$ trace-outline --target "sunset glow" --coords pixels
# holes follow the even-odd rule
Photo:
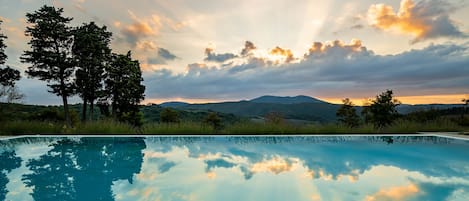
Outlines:
[[[92,21],[105,26],[113,33],[112,48],[114,52],[124,53],[131,49],[133,57],[139,60],[146,88],[144,104],[171,101],[181,101],[193,103],[236,101],[267,95],[289,96],[305,95],[339,104],[343,98],[349,97],[359,106],[364,98],[373,97],[387,89],[392,89],[401,101],[406,104],[457,103],[469,93],[469,44],[466,39],[469,35],[468,6],[457,0],[444,1],[404,0],[391,2],[366,0],[349,2],[333,1],[314,2],[303,0],[292,3],[286,0],[232,1],[211,1],[197,2],[188,0],[172,1],[153,0],[129,3],[121,0],[113,1],[64,0],[30,1],[6,1],[0,5],[1,30],[8,38],[6,42],[6,64],[24,73],[29,64],[20,63],[20,56],[28,47],[28,38],[24,36],[26,13],[36,10],[45,3],[63,8],[65,16],[73,17],[72,26]],[[50,95],[43,81],[24,77],[18,83],[19,89],[27,95],[23,102],[30,104],[60,104],[60,98]],[[79,102],[80,98],[76,96],[69,100],[73,103]]]

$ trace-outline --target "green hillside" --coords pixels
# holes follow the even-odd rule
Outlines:
[[[321,122],[330,122],[336,120],[336,112],[340,105],[336,105],[327,103],[309,103],[287,104],[265,103],[258,103],[246,101],[242,101],[240,102],[227,102],[221,103],[199,104],[193,104],[183,107],[179,109],[211,110],[223,113],[233,114],[238,116],[254,118],[255,117],[262,117],[271,112],[276,112],[281,114],[285,119],[294,119]]]

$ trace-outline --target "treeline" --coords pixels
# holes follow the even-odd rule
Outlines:
[[[347,98],[343,99],[343,103],[336,113],[339,123],[352,128],[365,124],[372,124],[376,128],[383,128],[388,126],[398,120],[405,121],[423,123],[433,122],[445,118],[454,122],[462,126],[469,126],[469,119],[465,115],[468,111],[469,99],[461,99],[465,107],[458,107],[440,110],[434,109],[424,110],[412,112],[404,115],[397,112],[397,107],[402,103],[393,97],[393,90],[387,90],[376,96],[376,98],[370,101],[362,107],[361,115],[358,115],[354,104]]]
[[[25,35],[30,37],[29,50],[25,50],[21,57],[21,62],[29,64],[26,73],[28,77],[35,78],[46,82],[50,92],[62,98],[65,122],[68,128],[72,126],[68,98],[75,95],[81,97],[83,104],[81,121],[92,121],[94,106],[99,107],[101,114],[137,126],[143,125],[143,115],[139,109],[139,104],[144,98],[145,87],[142,83],[143,79],[139,61],[132,59],[130,50],[125,54],[113,53],[110,47],[112,33],[108,31],[106,26],[99,26],[92,22],[84,23],[76,28],[69,25],[73,18],[63,16],[63,9],[45,5],[38,10],[25,15],[28,25],[25,31]],[[20,72],[9,67],[1,68],[1,81],[2,89],[0,97],[6,96],[8,100],[12,100],[22,98],[15,88],[15,81],[20,80]],[[7,57],[4,53],[6,35],[0,34],[0,64],[4,64]]]

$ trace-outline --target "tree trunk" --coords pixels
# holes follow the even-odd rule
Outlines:
[[[90,106],[89,119],[91,123],[93,121],[94,107],[94,101],[90,101]]]
[[[86,100],[84,97],[83,104],[82,112],[82,116],[81,118],[82,122],[86,122],[86,118],[87,104]]]
[[[62,94],[63,103],[64,107],[64,113],[65,121],[67,128],[71,128],[72,127],[71,122],[69,111],[67,97],[65,94]]]

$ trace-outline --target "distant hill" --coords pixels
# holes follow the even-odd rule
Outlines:
[[[165,108],[168,107],[176,108],[186,106],[190,104],[185,102],[172,101],[170,102],[166,102],[159,104],[160,106]]]
[[[463,104],[419,104],[415,105],[401,104],[396,108],[399,113],[402,114],[407,114],[413,112],[425,110],[435,109],[438,110],[443,110],[452,108],[457,107],[463,107]]]
[[[291,122],[302,122],[307,123],[316,122],[325,123],[337,121],[336,112],[340,105],[330,103],[306,96],[285,97],[267,96],[262,96],[248,101],[227,102],[198,104],[191,104],[183,102],[167,102],[159,105],[153,104],[140,107],[144,114],[145,122],[155,122],[159,121],[160,112],[166,107],[171,107],[178,111],[181,120],[196,122],[201,121],[212,111],[217,112],[224,122],[234,122],[243,119],[253,119],[262,120],[268,113],[273,112],[279,113],[286,119]],[[59,118],[64,118],[61,116],[62,106],[48,106],[0,103],[0,120],[37,120]],[[401,104],[397,109],[399,113],[404,114],[433,109],[442,110],[440,113],[444,115],[460,115],[463,104],[434,104],[412,105]],[[80,120],[82,104],[69,105],[76,121]],[[99,109],[95,106],[94,119],[102,118],[100,115]],[[358,115],[362,111],[362,107],[356,106]]]
[[[279,96],[273,96],[265,95],[267,96],[263,96],[250,100],[250,102],[259,103],[265,103],[284,104],[289,104],[308,103],[326,103],[326,102],[307,96],[301,95],[292,97],[288,96],[283,96],[285,97]]]
[[[332,104],[309,97],[305,96],[287,97],[263,96],[249,101],[229,102],[198,104],[190,104],[178,109],[197,110],[209,110],[222,113],[233,114],[237,116],[253,118],[263,117],[270,112],[277,112],[283,115],[284,118],[294,120],[301,120],[317,122],[330,122],[336,120],[336,111],[339,107],[339,105]]]

